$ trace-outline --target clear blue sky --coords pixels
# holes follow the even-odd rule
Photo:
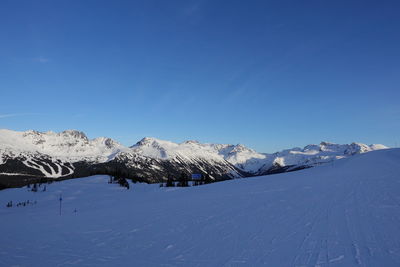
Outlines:
[[[84,0],[46,1],[13,1],[1,0],[0,5],[0,128],[18,130],[61,131],[67,129],[78,129],[86,132],[89,137],[110,136],[129,146],[146,135],[178,142],[191,139],[207,142],[244,144],[259,151],[267,152],[324,141],[343,143],[355,141],[369,143],[381,143],[392,146],[400,143],[400,1],[394,1],[189,1],[88,1]]]

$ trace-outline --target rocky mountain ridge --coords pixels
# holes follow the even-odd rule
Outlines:
[[[306,168],[356,154],[387,148],[382,145],[368,145],[357,143],[341,145],[326,142],[322,142],[318,145],[309,145],[303,148],[294,148],[271,154],[257,152],[242,145],[216,144],[203,144],[196,141],[187,141],[180,144],[149,137],[144,138],[131,147],[127,147],[109,138],[102,137],[90,139],[82,132],[74,130],[69,130],[58,133],[30,131],[20,132],[2,129],[0,133],[0,182],[5,187],[26,182],[32,179],[65,179],[98,174],[121,175],[133,179],[150,183],[164,181],[169,175],[176,177],[183,172],[187,174],[196,173],[207,174],[216,180],[230,179],[289,171]]]

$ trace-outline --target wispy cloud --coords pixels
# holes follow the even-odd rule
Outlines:
[[[43,63],[48,63],[50,60],[51,59],[41,56],[39,57],[34,58],[32,59],[36,62]]]
[[[6,118],[18,116],[18,114],[0,114],[0,118]]]
[[[38,115],[38,113],[12,113],[10,114],[0,114],[0,119],[5,118],[15,117],[24,116],[34,115]]]

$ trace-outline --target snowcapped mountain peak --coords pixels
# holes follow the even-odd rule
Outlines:
[[[198,144],[196,145],[200,144],[200,142],[196,140],[186,140],[188,141],[184,141],[183,144],[190,144],[188,145],[193,144]]]
[[[24,134],[23,135],[25,136],[34,135],[32,136],[36,135],[40,135],[41,133],[41,132],[34,130],[28,130],[22,133]],[[4,129],[4,130],[1,131],[7,131],[12,132],[14,131]]]
[[[254,153],[255,152],[254,150],[247,147],[241,144],[237,144],[236,147],[235,145],[231,151],[231,153],[235,153],[246,152]]]
[[[378,144],[368,146],[368,145],[362,143],[358,143],[354,142],[350,144],[339,144],[330,142],[322,141],[318,146],[313,144],[305,146],[304,149],[298,148],[287,150],[289,153],[294,153],[294,151],[303,152],[313,153],[322,152],[342,153],[347,155],[351,155],[359,153],[363,153],[375,150],[388,148],[386,146]]]
[[[304,147],[303,149],[299,148],[289,149],[279,152],[267,155],[265,159],[260,162],[264,164],[260,168],[258,173],[264,173],[278,165],[280,166],[294,169],[302,167],[311,167],[320,164],[333,161],[334,160],[357,154],[364,153],[375,150],[386,149],[387,147],[383,145],[371,145],[369,146],[361,143],[339,144],[324,141],[317,145],[312,144]]]
[[[157,140],[154,138],[149,137],[146,137],[142,138],[138,143],[137,141],[136,145],[147,145],[152,143]]]
[[[156,147],[166,143],[171,143],[173,142],[161,140],[153,137],[144,137],[138,142],[134,145],[130,147],[133,148],[141,146],[154,146]]]
[[[86,141],[88,141],[88,139],[86,135],[82,131],[74,130],[66,130],[58,134],[61,135],[66,136],[70,136],[70,137],[78,139],[82,139]]]
[[[173,154],[173,150],[174,151],[178,145],[178,144],[168,141],[166,141],[151,137],[145,137],[134,145],[130,147],[133,152],[140,155],[155,158],[159,158],[164,159],[169,158],[171,153]]]
[[[222,155],[225,157],[236,153],[247,153],[245,152],[252,153],[258,153],[253,150],[241,144],[234,145],[228,144],[213,144],[214,148]]]
[[[300,148],[296,148],[297,151],[302,151],[300,150],[307,151],[320,151],[320,145],[311,144],[306,146],[302,149]]]
[[[109,149],[118,148],[123,148],[123,145],[122,145],[114,140],[110,138],[104,137],[99,137],[92,140],[92,142],[98,144],[103,145],[107,148]]]
[[[345,154],[351,154],[364,153],[372,150],[369,146],[361,143],[357,143],[353,142],[348,147],[345,152]]]
[[[252,173],[256,172],[264,163],[266,156],[265,154],[259,153],[243,145],[239,144],[237,145],[214,145],[214,147],[217,151],[219,155],[239,169]]]
[[[31,130],[23,132],[20,132],[8,130],[0,130],[0,151],[12,151],[13,154],[20,155],[30,155],[39,153],[64,161],[74,162],[84,160],[100,162],[110,160],[110,155],[114,155],[120,151],[128,149],[109,138],[102,137],[90,140],[88,138],[83,132],[75,130],[68,130],[58,133],[50,131],[46,132],[40,132]]]
[[[180,143],[180,144],[169,141],[160,140],[160,139],[146,137],[133,146],[131,148],[133,152],[143,156],[160,159],[171,159],[179,157],[192,160],[200,158],[203,159],[220,160],[224,160],[216,152],[212,147],[212,145],[206,144],[201,144],[197,141],[190,140]]]
[[[379,150],[384,149],[388,149],[390,148],[386,146],[381,144],[371,144],[370,147],[372,150]]]
[[[337,145],[337,144],[325,141],[321,141],[320,144],[320,146],[328,146]]]

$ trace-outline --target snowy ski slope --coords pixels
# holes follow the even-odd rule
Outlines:
[[[99,176],[64,181],[47,185],[46,192],[30,192],[25,188],[0,190],[0,266],[239,266],[400,266],[400,149],[387,149],[357,155],[313,168],[295,172],[245,179],[241,179],[188,188],[161,188],[156,185],[135,184],[128,190],[113,184],[107,184],[108,176]],[[38,203],[24,207],[5,208],[6,203],[11,200],[15,203],[30,200]],[[59,216],[59,206],[58,197],[61,192],[63,196],[63,215]]]

